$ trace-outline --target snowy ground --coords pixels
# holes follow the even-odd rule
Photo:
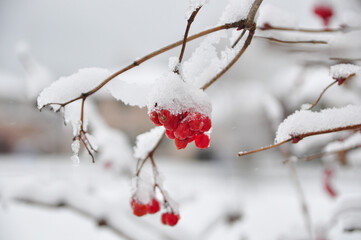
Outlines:
[[[129,204],[131,184],[129,178],[111,173],[98,166],[83,161],[79,167],[73,167],[69,159],[60,157],[40,157],[35,159],[26,157],[0,157],[0,193],[2,206],[0,210],[0,240],[85,239],[91,240],[96,239],[108,240],[133,238],[131,239],[264,239],[308,239],[295,189],[291,180],[287,166],[276,160],[271,164],[249,168],[247,164],[214,162],[210,163],[198,163],[174,159],[170,162],[165,159],[158,158],[159,167],[165,178],[165,186],[173,198],[180,203],[181,220],[176,227],[172,228],[160,224],[160,214],[140,218],[133,216]],[[316,164],[310,163],[298,167],[299,173],[310,209],[313,225],[319,233],[329,222],[336,200],[329,198],[322,188],[322,167]],[[339,169],[335,181],[335,186],[342,195],[350,193],[361,193],[361,178],[360,169]],[[68,208],[51,208],[12,201],[11,198],[18,198],[19,196],[34,199],[46,203],[55,203],[62,199],[90,214],[88,216],[80,214]],[[106,227],[98,227],[95,222],[101,216],[121,230],[125,235],[120,237]],[[338,239],[361,239],[360,233],[351,233]],[[230,225],[226,220],[230,214],[242,217]],[[331,231],[328,239],[337,239],[337,231]]]

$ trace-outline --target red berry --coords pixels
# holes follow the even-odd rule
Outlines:
[[[180,115],[171,115],[170,118],[169,122],[165,125],[163,126],[167,129],[171,130],[175,130],[181,121],[182,116]]]
[[[196,147],[203,149],[207,148],[209,147],[210,139],[208,135],[204,134],[199,134],[201,135],[196,135],[195,138],[195,143]]]
[[[165,134],[166,132],[167,137],[170,139],[175,139],[174,132],[171,130],[166,129]]]
[[[195,140],[195,136],[194,136],[187,138],[188,143],[189,143]]]
[[[158,113],[156,111],[152,111],[149,116],[150,116],[151,121],[157,126],[161,126],[161,122],[160,124],[158,117]]]
[[[160,124],[164,125],[168,125],[171,120],[171,113],[167,110],[164,109],[162,110],[158,113],[158,117]]]
[[[175,144],[178,150],[183,149],[187,146],[188,142],[188,139],[181,140],[177,138],[175,140]]]
[[[189,126],[191,130],[196,131],[200,131],[204,125],[204,124],[202,120],[202,115],[199,113],[193,113],[190,118],[188,115],[189,121]]]
[[[140,217],[141,216],[145,215],[145,213],[146,215],[148,211],[147,209],[147,205],[137,202],[138,201],[134,199],[133,198],[131,202],[131,206],[133,209],[133,214]]]
[[[158,201],[156,200],[158,199],[153,198],[151,202],[147,204],[147,212],[151,214],[153,214],[159,211],[160,209],[160,205]]]
[[[322,19],[323,21],[324,26],[327,27],[329,23],[329,19],[333,16],[333,11],[331,7],[329,6],[323,5],[319,5],[314,7],[314,13]]]
[[[211,126],[211,121],[209,117],[206,117],[202,119],[203,125],[201,131],[206,132],[210,130]]]
[[[190,134],[190,132],[189,125],[187,123],[183,122],[181,122],[175,130],[174,133],[175,137],[181,140],[183,140],[187,138]]]
[[[175,226],[179,220],[180,218],[181,217],[177,214],[171,213],[163,213],[161,217],[161,220],[163,224],[171,226]]]

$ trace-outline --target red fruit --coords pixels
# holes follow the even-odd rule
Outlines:
[[[189,143],[195,140],[195,136],[194,136],[187,138],[188,143]]]
[[[324,5],[314,6],[314,13],[322,19],[323,21],[324,26],[327,27],[329,25],[329,21],[330,19],[333,15],[333,11],[331,7],[329,6]]]
[[[168,125],[171,120],[171,113],[167,110],[164,109],[162,110],[158,113],[158,117],[160,124],[164,125]]]
[[[156,111],[152,111],[149,116],[150,116],[151,121],[157,126],[161,126],[161,122],[160,124],[158,117],[158,113]]]
[[[176,129],[175,128],[174,134],[177,139],[183,140],[187,138],[190,134],[190,132],[189,125],[187,123],[183,122],[181,122]]]
[[[209,117],[205,117],[203,118],[202,119],[203,125],[201,131],[206,132],[210,130],[211,126],[211,121]]]
[[[178,126],[182,119],[182,116],[180,115],[171,115],[170,119],[167,125],[164,125],[165,128],[171,130],[175,130]]]
[[[204,134],[199,134],[201,135],[196,135],[195,138],[195,143],[196,147],[203,149],[207,148],[209,147],[210,139],[208,135]]]
[[[183,149],[187,146],[188,142],[188,139],[181,140],[177,138],[175,140],[175,144],[178,150]]]
[[[156,200],[158,199],[153,198],[151,202],[147,204],[147,212],[151,214],[153,214],[159,211],[160,209],[160,205],[158,201]]]
[[[136,200],[134,199],[133,198],[131,202],[131,206],[133,209],[133,214],[140,217],[141,216],[142,216],[148,213],[147,205],[140,203]]]
[[[163,224],[171,226],[175,226],[179,220],[180,218],[179,214],[169,213],[163,213],[161,217],[161,220]]]
[[[189,126],[191,130],[196,131],[200,131],[204,125],[204,124],[202,120],[202,115],[199,113],[193,113],[190,118],[189,121]]]
[[[168,130],[168,128],[165,132],[168,138],[171,139],[175,139],[174,132],[172,130]]]

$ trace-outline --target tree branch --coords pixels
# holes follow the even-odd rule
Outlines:
[[[361,124],[356,124],[358,125],[352,125],[340,127],[332,129],[328,129],[319,131],[305,133],[297,135],[295,135],[279,143],[265,147],[250,151],[240,152],[238,154],[239,157],[259,152],[274,148],[284,144],[291,141],[294,143],[296,143],[304,138],[312,136],[341,131],[350,130],[360,130],[361,128]]]

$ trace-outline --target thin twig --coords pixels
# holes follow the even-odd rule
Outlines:
[[[297,41],[283,40],[270,37],[259,36],[255,36],[255,38],[259,39],[263,39],[268,40],[274,42],[290,44],[327,44],[329,43],[325,41],[311,40],[303,40]]]
[[[193,12],[189,18],[187,22],[187,26],[185,32],[183,40],[181,52],[179,58],[179,65],[182,61],[183,57],[187,41],[187,38],[189,33],[190,27],[194,20],[197,14],[201,8],[203,6],[199,7],[195,10]]]
[[[282,145],[288,142],[297,140],[297,142],[303,139],[304,138],[317,135],[325,134],[329,133],[342,131],[349,130],[357,130],[361,129],[361,124],[355,124],[357,125],[352,125],[340,127],[332,129],[328,129],[319,131],[305,133],[303,134],[295,135],[290,138],[276,144],[250,151],[240,152],[238,154],[239,157],[255,153],[263,151],[277,147]]]
[[[361,61],[361,58],[344,58],[330,57],[332,58],[328,58],[331,60],[345,62],[350,62]]]
[[[317,104],[320,100],[325,92],[333,85],[339,81],[337,80],[334,81],[330,84],[323,90],[318,98],[307,110],[311,110],[316,104],[317,106]]]
[[[258,26],[257,29],[264,31],[270,30],[287,31],[301,32],[312,33],[322,33],[339,32],[343,32],[355,30],[359,30],[361,28],[357,27],[352,27],[344,26],[339,28],[331,29],[328,28],[324,29],[315,29],[299,28],[281,27],[273,26],[268,23],[267,23],[262,26]]]
[[[243,37],[246,31],[246,29],[243,29],[241,34],[233,44],[232,47],[233,49]]]
[[[340,150],[327,152],[322,152],[311,155],[301,157],[297,157],[297,160],[300,161],[312,161],[312,160],[321,158],[325,156],[333,155],[338,154],[343,152],[347,152],[355,150],[360,148],[361,146],[359,145],[360,146],[355,146],[347,148],[344,148]],[[284,160],[284,163],[286,163],[290,161],[289,157],[288,159]]]

